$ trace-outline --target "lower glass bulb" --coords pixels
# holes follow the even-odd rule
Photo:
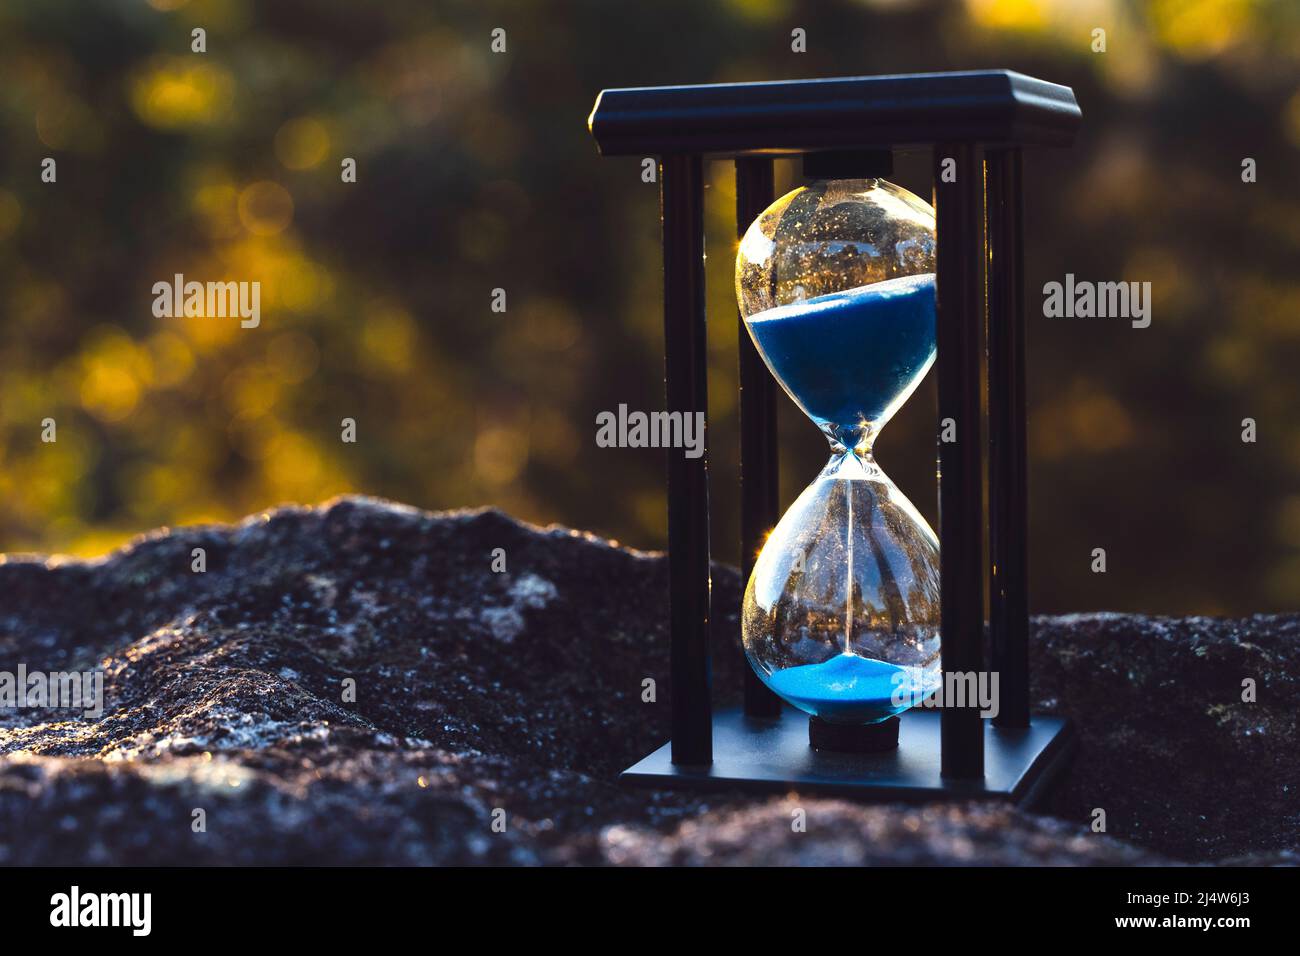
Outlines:
[[[919,513],[869,456],[846,450],[837,454],[782,518],[763,547],[746,588],[741,616],[745,652],[756,673],[773,692],[799,709],[832,723],[857,724],[880,722],[921,702],[940,682],[939,571],[937,538]]]

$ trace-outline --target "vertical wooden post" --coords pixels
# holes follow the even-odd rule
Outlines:
[[[709,639],[710,564],[707,442],[704,455],[687,459],[682,449],[668,449],[668,515],[671,651],[671,757],[673,764],[706,765],[712,763],[711,664]],[[670,412],[707,416],[707,383],[702,158],[698,155],[663,156],[659,169],[663,230],[666,409]]]
[[[777,430],[777,400],[776,383],[754,345],[742,319],[738,319],[740,407],[741,555],[742,588],[746,586],[762,542],[780,518]],[[749,156],[735,159],[737,235],[743,237],[752,221],[770,205],[774,198],[774,171],[771,157]],[[779,717],[782,707],[780,699],[768,689],[746,663],[744,670],[744,713],[751,717]]]
[[[983,269],[983,170],[972,144],[943,144],[934,148],[934,181],[937,239],[937,274],[936,278],[939,435],[939,526],[941,577],[942,672],[977,675],[982,669],[983,610],[983,548],[982,451],[980,409],[981,333],[984,315],[980,281]],[[945,777],[978,778],[983,776],[984,733],[977,700],[957,708],[947,699],[941,714],[941,770]],[[955,440],[945,441],[945,431],[955,430]]]
[[[990,549],[992,574],[990,596],[991,668],[999,674],[1000,708],[994,724],[1007,728],[1029,727],[1027,505],[1026,422],[1022,210],[1022,153],[1020,149],[986,151],[989,334],[988,351],[989,385],[990,499]]]

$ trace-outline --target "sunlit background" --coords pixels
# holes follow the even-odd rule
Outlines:
[[[584,124],[597,90],[613,86],[1005,66],[1075,87],[1085,117],[1077,146],[1027,157],[1034,610],[1114,609],[1242,614],[1300,605],[1300,5],[1288,0],[860,2],[383,2],[344,0],[5,0],[0,18],[0,549],[100,554],[155,526],[234,519],[276,504],[359,490],[434,509],[493,504],[534,522],[564,522],[646,548],[665,543],[662,452],[597,448],[594,417],[607,408],[662,408],[661,283],[656,185],[642,183],[637,159],[599,159]],[[732,170],[714,163],[708,188],[711,450],[716,555],[737,560],[735,234]],[[1153,282],[1153,325],[1142,331],[1115,320],[1047,320],[1037,312],[1042,284],[1070,272],[1083,279]],[[883,434],[878,460],[933,521],[933,382],[929,381]],[[153,317],[151,286],[178,273],[189,279],[262,282],[262,325],[247,330],[231,319]],[[783,397],[782,497],[787,505],[825,460],[824,441]],[[928,196],[925,156],[903,156],[896,179]],[[1108,573],[1090,573],[1092,548],[1107,548]],[[1258,420],[1258,443],[1241,443],[1242,418]],[[44,157],[57,159],[57,185],[39,181]],[[342,158],[356,158],[358,183],[340,182]],[[790,52],[792,28],[807,30],[808,53]],[[207,53],[189,52],[193,27],[207,30]],[[507,54],[490,52],[492,28],[506,28]],[[1242,158],[1258,161],[1259,182],[1241,182]],[[357,420],[357,443],[340,442],[342,418]],[[506,313],[490,310],[493,288],[507,290]],[[40,441],[44,418],[57,421],[57,443]],[[1107,30],[1107,52],[1092,52],[1095,27]]]

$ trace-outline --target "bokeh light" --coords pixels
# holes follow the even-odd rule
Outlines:
[[[662,453],[597,448],[593,423],[599,410],[662,408],[662,320],[657,185],[642,181],[639,161],[599,159],[583,124],[598,89],[613,86],[1005,66],[1074,86],[1086,116],[1078,145],[1044,160],[1027,157],[1033,597],[1035,611],[1093,608],[1250,613],[1300,604],[1300,382],[1299,181],[1293,176],[1300,142],[1300,7],[1288,0],[963,0],[841,0],[813,6],[776,0],[617,5],[599,3],[468,5],[318,3],[300,18],[248,0],[95,0],[54,6],[30,0],[0,12],[0,383],[0,549],[99,554],[154,526],[239,518],[277,504],[363,490],[434,509],[495,504],[534,522],[562,521],[643,548],[666,543]],[[711,478],[716,557],[738,559],[734,185],[727,164],[710,166],[707,191]],[[1082,278],[1152,282],[1153,327],[1043,320],[1035,290],[1069,270]],[[933,382],[902,410],[876,449],[883,466],[933,523]],[[261,321],[154,315],[152,287],[180,274],[186,281],[260,283]],[[822,440],[792,407],[781,406],[784,506],[822,463]],[[928,192],[926,156],[900,155],[895,177],[914,192]],[[1099,545],[1127,570],[1097,579],[1079,557]],[[510,53],[493,55],[488,32],[507,23]],[[807,29],[808,53],[790,52],[792,27]],[[1245,417],[1260,423],[1257,444],[1239,441]],[[44,158],[58,160],[57,185],[39,179]],[[189,51],[194,27],[207,29],[207,53]],[[1258,182],[1242,183],[1242,158],[1258,161]],[[507,312],[490,310],[494,288],[508,290]],[[340,441],[343,419],[356,420],[358,441]],[[1106,29],[1107,52],[1092,51],[1092,30]],[[57,422],[57,442],[41,441],[44,420]],[[342,161],[356,162],[357,182],[342,182]],[[779,191],[798,174],[778,162]]]

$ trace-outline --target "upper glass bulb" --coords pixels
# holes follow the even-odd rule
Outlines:
[[[776,201],[751,224],[740,244],[735,271],[738,304],[756,346],[786,392],[831,439],[852,448],[878,431],[910,395],[933,362],[935,354],[934,305],[935,225],[933,208],[911,192],[881,179],[819,181],[795,190]]]

